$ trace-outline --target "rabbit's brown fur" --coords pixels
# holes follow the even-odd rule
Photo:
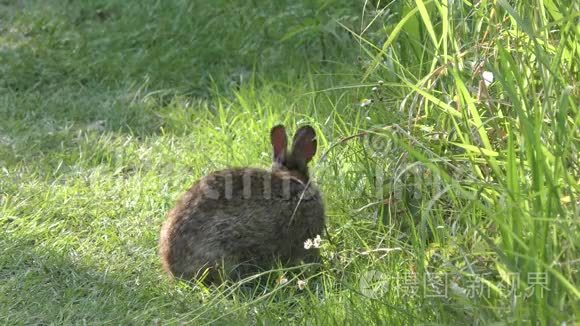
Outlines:
[[[278,261],[284,264],[295,264],[302,260],[313,261],[318,258],[318,249],[304,249],[304,240],[323,234],[325,219],[322,199],[317,187],[310,182],[306,165],[315,153],[316,145],[314,130],[308,126],[300,128],[296,133],[291,152],[286,153],[286,134],[283,126],[275,126],[270,133],[274,152],[274,163],[271,171],[251,168],[230,169],[214,172],[194,184],[169,213],[161,232],[160,243],[160,253],[165,270],[172,276],[187,279],[197,278],[206,272],[205,281],[213,282],[222,280],[221,269],[227,273],[226,277],[238,278],[259,270],[271,268]]]

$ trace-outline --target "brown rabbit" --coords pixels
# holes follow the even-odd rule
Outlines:
[[[325,219],[324,206],[319,190],[310,182],[307,164],[315,154],[317,147],[314,129],[309,126],[302,127],[295,133],[291,150],[287,153],[287,140],[284,125],[272,127],[270,135],[273,148],[273,163],[271,171],[252,168],[228,169],[212,173],[194,184],[169,213],[160,235],[160,253],[164,268],[172,276],[185,279],[201,278],[207,283],[223,281],[224,277],[236,279],[274,266],[278,261],[284,264],[295,264],[301,261],[313,262],[318,260],[320,254],[316,248],[304,249],[304,241],[323,234]]]

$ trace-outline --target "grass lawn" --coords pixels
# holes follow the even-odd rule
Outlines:
[[[311,0],[295,1],[242,1],[0,0],[0,324],[352,324],[500,324],[569,325],[579,322],[580,282],[580,180],[579,149],[580,3],[572,0],[386,1]],[[158,234],[166,213],[195,180],[215,169],[234,166],[268,167],[271,160],[269,128],[283,122],[291,131],[310,123],[319,135],[319,151],[310,169],[325,195],[328,235],[323,242],[324,267],[271,271],[271,282],[249,281],[207,288],[169,280],[163,273],[157,251]]]

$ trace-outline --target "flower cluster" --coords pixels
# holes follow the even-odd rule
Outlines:
[[[307,251],[308,250],[312,248],[320,248],[322,240],[319,234],[313,239],[307,239],[304,243],[304,247]]]
[[[299,279],[296,283],[297,287],[299,290],[303,290],[306,288],[307,284],[307,280],[303,280]],[[283,274],[278,278],[277,283],[281,286],[287,284],[289,281],[287,277]]]

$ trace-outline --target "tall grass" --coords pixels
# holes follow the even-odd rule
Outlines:
[[[95,0],[82,2],[34,1],[0,6],[0,67],[0,293],[0,322],[12,324],[49,323],[181,323],[404,324],[575,323],[578,317],[578,195],[579,185],[578,147],[579,3],[574,1],[355,1],[142,1]],[[162,273],[156,251],[159,228],[169,207],[192,182],[213,169],[237,165],[269,165],[268,128],[282,122],[291,128],[311,123],[319,135],[320,152],[311,169],[323,191],[328,209],[328,235],[322,246],[325,262],[321,269],[304,267],[271,271],[271,281],[253,280],[211,288],[168,281]]]
[[[427,224],[439,244],[455,247],[458,232],[472,239],[464,249],[463,259],[452,267],[454,274],[474,274],[473,267],[486,256],[494,261],[483,269],[490,273],[484,281],[499,280],[499,284],[490,284],[494,298],[474,302],[480,311],[487,307],[510,307],[507,314],[494,313],[496,317],[549,325],[557,320],[573,320],[579,295],[577,275],[578,181],[578,102],[577,79],[580,60],[578,54],[578,2],[535,1],[516,3],[505,1],[451,2],[418,0],[395,9],[396,3],[387,4],[380,10],[406,13],[393,24],[381,26],[388,36],[384,42],[376,44],[371,35],[358,34],[371,58],[363,78],[373,80],[392,78],[397,91],[406,94],[399,103],[399,111],[409,117],[389,135],[410,154],[401,167],[417,162],[433,174],[416,186],[423,197],[418,201],[419,211],[407,213]],[[417,268],[426,272],[432,265],[429,258],[418,253]],[[416,249],[424,247],[428,243],[421,232],[415,234]],[[457,229],[446,234],[437,230],[437,225],[457,225]],[[495,81],[488,85],[483,75],[493,75]],[[449,206],[449,211],[441,212],[441,205]],[[385,20],[376,19],[372,24],[379,24]],[[386,108],[380,104],[374,110]],[[482,246],[473,251],[475,244]]]

